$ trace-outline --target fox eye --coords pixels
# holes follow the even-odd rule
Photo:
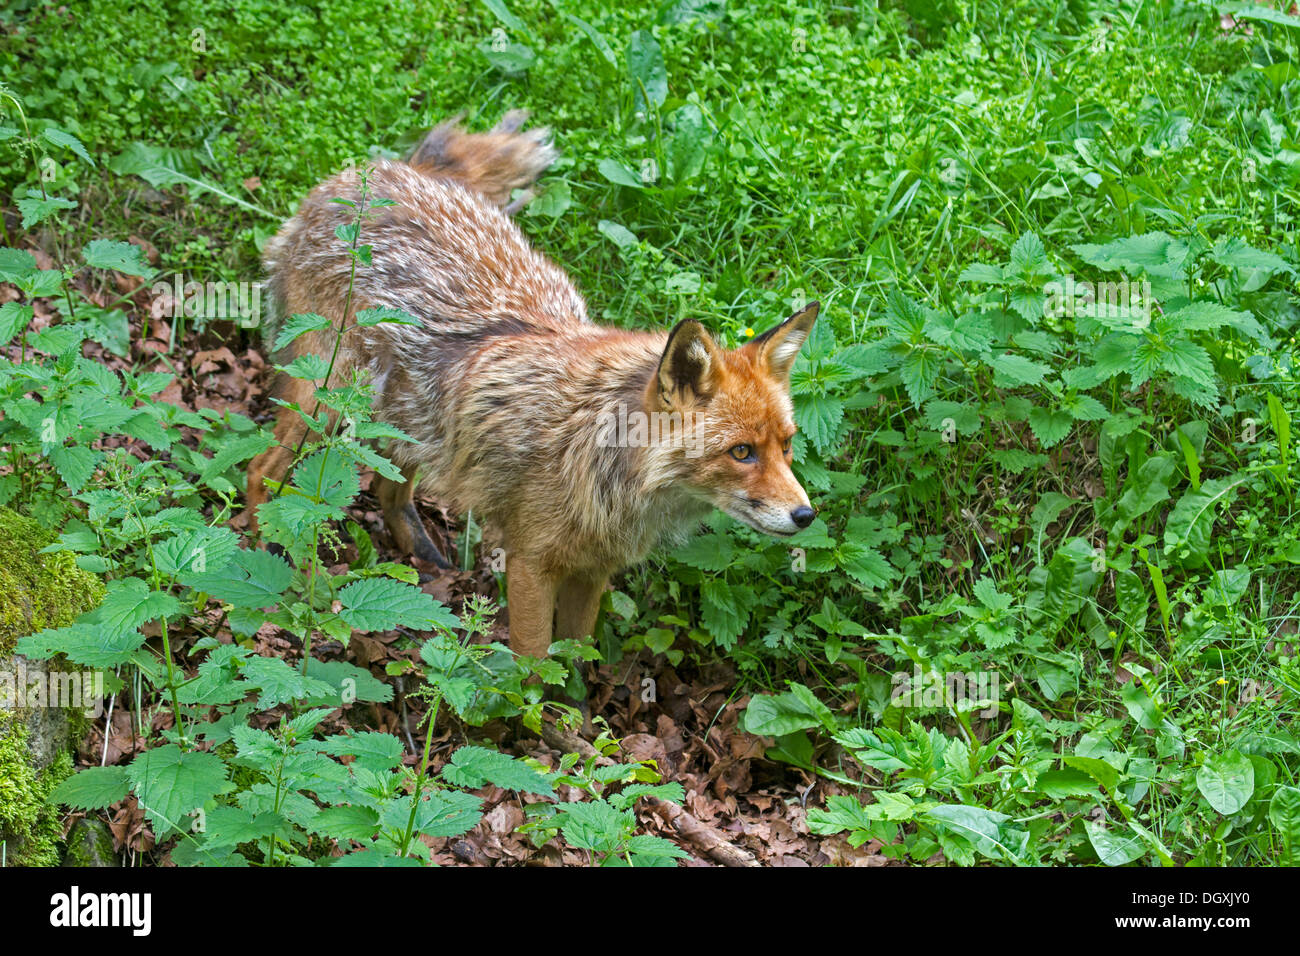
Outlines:
[[[752,447],[744,443],[730,448],[729,453],[736,461],[747,461],[753,458]]]
[[[793,436],[789,437],[782,444],[782,450],[783,454],[789,454],[791,450],[792,446],[792,440]]]

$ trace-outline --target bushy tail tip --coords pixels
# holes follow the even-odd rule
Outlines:
[[[549,129],[542,127],[522,131],[529,114],[523,110],[512,110],[492,130],[484,133],[468,133],[459,124],[460,116],[432,129],[408,160],[411,166],[428,176],[454,179],[504,209],[509,206],[513,189],[528,187],[558,159],[558,153],[551,143]]]

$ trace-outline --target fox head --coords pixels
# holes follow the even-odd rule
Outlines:
[[[791,441],[796,431],[790,394],[790,369],[818,314],[820,304],[815,301],[767,332],[733,351],[720,348],[698,320],[683,320],[670,333],[652,384],[651,403],[656,411],[682,415],[693,446],[683,480],[697,496],[756,530],[776,536],[789,536],[810,525],[816,513],[791,469]]]

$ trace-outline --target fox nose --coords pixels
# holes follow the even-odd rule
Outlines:
[[[812,523],[816,512],[810,506],[804,505],[793,510],[790,514],[792,521],[801,529],[806,528]]]

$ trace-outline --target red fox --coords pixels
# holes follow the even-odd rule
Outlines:
[[[543,658],[553,640],[590,636],[610,574],[641,560],[655,545],[683,541],[713,507],[770,536],[788,536],[809,525],[816,514],[791,469],[792,411],[788,373],[819,312],[816,301],[738,349],[723,350],[697,320],[686,319],[667,332],[637,332],[591,324],[583,298],[563,270],[533,249],[507,212],[513,189],[528,187],[557,158],[545,129],[522,130],[525,114],[511,112],[491,133],[468,134],[451,121],[432,130],[407,163],[377,160],[368,178],[371,195],[393,200],[362,227],[362,241],[372,246],[373,267],[357,269],[350,308],[397,307],[421,319],[421,326],[389,323],[347,330],[336,362],[334,385],[359,368],[372,373],[374,416],[416,438],[384,449],[407,481],[399,483],[375,476],[386,525],[401,551],[445,566],[412,501],[418,487],[492,524],[505,539],[510,645],[517,654]],[[315,188],[264,251],[274,315],[315,312],[340,325],[352,263],[334,228],[348,221],[352,210],[330,200],[359,198],[359,174],[348,169]],[[252,461],[248,472],[248,504],[254,529],[257,507],[268,499],[264,478],[283,479],[306,426],[297,414],[282,408],[275,428],[278,444]],[[283,376],[272,394],[310,410],[314,384]],[[303,353],[331,354],[334,332],[324,331],[300,337],[279,360]]]

